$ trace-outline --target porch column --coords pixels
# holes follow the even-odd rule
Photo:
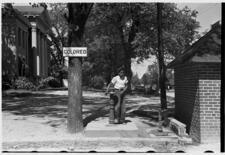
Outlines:
[[[36,62],[37,70],[37,76],[40,76],[40,42],[41,44],[40,39],[40,31],[37,31],[37,38],[38,42],[37,49],[37,55],[36,59],[37,63]]]
[[[36,24],[32,24],[32,47],[38,48],[37,47],[37,31]]]
[[[32,41],[31,44],[32,48],[32,52],[33,58],[32,56],[33,62],[33,71],[34,75],[38,75],[39,73],[38,74],[39,68],[38,69],[39,64],[38,66],[39,60],[38,56],[37,41],[37,35],[38,37],[37,32],[37,30],[36,23],[31,23],[32,26],[31,31],[31,37]]]

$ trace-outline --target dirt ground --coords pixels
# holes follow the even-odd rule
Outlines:
[[[105,132],[106,137],[104,138],[102,130],[96,129],[98,130],[91,138],[86,136],[84,133],[73,135],[68,133],[66,124],[68,93],[67,91],[38,91],[34,92],[24,91],[9,91],[3,93],[2,102],[2,132],[3,150],[14,151],[30,151],[34,150],[43,151],[58,151],[62,150],[71,151],[88,151],[92,150],[99,151],[114,151],[125,150],[133,152],[144,152],[153,150],[157,152],[174,152],[180,150],[192,151],[193,149],[202,151],[199,147],[189,146],[189,150],[184,146],[173,143],[162,143],[158,144],[154,143],[143,142],[140,138],[146,138],[150,135],[150,139],[159,139],[150,132],[155,131],[158,127],[156,110],[159,109],[160,105],[159,97],[150,96],[130,95],[126,95],[126,118],[132,123],[128,123],[121,127],[111,130],[114,132]],[[109,128],[103,125],[107,124],[108,116],[108,96],[106,96],[101,92],[83,91],[83,115],[85,131],[93,128],[94,125],[98,127],[103,124],[102,128],[109,129]],[[174,108],[173,93],[169,93],[171,97],[168,98],[168,107],[172,113]],[[177,136],[166,128],[163,129],[168,133],[169,133],[167,137],[160,137],[165,138],[169,141]],[[120,140],[121,137],[126,139],[128,136],[128,140],[124,141]],[[213,144],[212,149],[217,149]],[[96,133],[101,133],[96,137]],[[134,139],[129,140],[130,136]],[[129,131],[133,129],[134,131]]]

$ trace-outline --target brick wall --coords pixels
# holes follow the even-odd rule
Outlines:
[[[180,121],[187,125],[187,131],[192,137],[195,141],[200,142],[204,142],[217,141],[219,140],[220,130],[220,63],[201,63],[187,62],[176,67],[175,68],[175,117]]]
[[[201,142],[219,142],[220,140],[220,90],[221,82],[220,77],[221,79],[220,68],[220,64],[212,63],[208,64],[204,63],[199,65],[199,72],[200,76],[199,83],[200,106],[200,120],[201,138]]]

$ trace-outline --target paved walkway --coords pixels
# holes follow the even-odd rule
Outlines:
[[[3,127],[3,150],[14,151],[66,151],[87,152],[91,150],[109,152],[125,151],[130,152],[145,152],[149,151],[164,152],[174,152],[178,150],[184,150],[185,147],[177,144],[178,138],[174,133],[167,128],[163,128],[163,132],[158,132],[158,126],[157,119],[158,115],[156,111],[159,107],[160,102],[158,97],[129,96],[126,97],[126,124],[112,125],[108,124],[108,113],[109,109],[108,104],[108,97],[103,95],[101,92],[96,93],[87,91],[83,93],[84,98],[83,103],[83,116],[85,128],[84,133],[80,134],[69,134],[67,131],[66,126],[68,91],[44,91],[32,92],[32,93],[24,91],[7,91],[8,95],[3,97],[2,109]],[[173,100],[169,100],[169,108],[174,109]]]

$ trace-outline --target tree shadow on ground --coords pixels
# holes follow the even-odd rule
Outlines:
[[[44,123],[55,127],[59,126],[61,122],[66,122],[67,114],[68,95],[57,95],[47,94],[41,93],[43,94],[21,93],[19,94],[15,93],[11,93],[8,95],[4,95],[2,98],[2,112],[9,112],[12,114],[19,116],[32,116],[40,118],[49,117],[54,118]],[[103,96],[85,96],[83,99],[83,116],[84,126],[98,118],[102,117],[106,117],[107,114],[109,114],[109,99],[102,95]],[[141,100],[135,99],[129,99],[129,98],[125,100],[126,104],[126,111],[132,111],[128,113],[127,112],[126,117],[137,118],[135,117],[140,117],[148,123],[149,119],[157,121],[158,119],[158,113],[150,110],[156,110],[160,108],[157,98],[153,98],[154,103],[149,104],[146,100],[140,99]],[[168,107],[172,107],[174,103],[168,103]],[[146,110],[152,111],[151,112],[145,113]],[[143,105],[138,105],[141,101]]]
[[[151,99],[152,102],[145,101],[144,104],[140,104],[136,101],[131,100],[127,99],[126,102],[126,110],[127,112],[126,117],[137,118],[138,116],[142,122],[143,123],[148,125],[149,126],[156,126],[155,123],[157,123],[159,120],[159,111],[161,108],[160,101],[159,97],[152,96]],[[171,98],[169,100],[168,98],[167,107],[168,107],[166,111],[162,113],[162,119],[166,118],[167,117],[173,117],[174,115],[174,104],[175,106],[174,100],[175,99]]]
[[[68,96],[66,95],[55,95],[43,94],[21,93],[11,93],[2,97],[2,111],[4,112],[8,112],[15,115],[20,116],[30,116],[40,118],[51,117],[50,121],[45,122],[45,124],[48,124],[54,127],[65,121],[67,117],[67,112]],[[103,115],[98,115],[102,113],[100,108],[106,105],[106,101],[105,97],[86,97],[84,98],[83,99],[83,115],[85,124],[89,123],[92,120],[98,117],[100,117]],[[106,113],[106,111],[103,112]]]
[[[103,117],[109,113],[109,108],[108,108],[105,106],[102,107],[96,110],[91,112],[91,114],[83,119],[83,123],[84,127],[86,127],[88,123],[89,123],[94,120],[98,118]]]

